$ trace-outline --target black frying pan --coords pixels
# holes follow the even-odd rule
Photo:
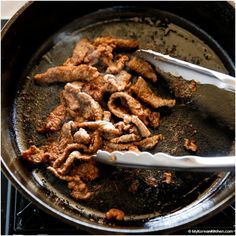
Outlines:
[[[62,89],[62,85],[56,85],[48,87],[39,87],[32,82],[32,75],[49,67],[60,64],[70,55],[74,42],[80,37],[86,36],[92,39],[100,35],[111,35],[121,37],[131,37],[138,38],[142,48],[150,48],[182,58],[219,71],[233,73],[233,64],[228,54],[232,55],[229,45],[222,42],[227,52],[220,47],[215,40],[198,27],[183,19],[170,13],[150,8],[164,9],[181,14],[185,13],[189,17],[187,9],[194,7],[194,3],[178,6],[174,3],[149,3],[149,8],[144,8],[143,3],[139,3],[139,7],[116,6],[115,2],[89,6],[81,3],[39,3],[35,2],[22,9],[19,17],[14,19],[4,27],[2,39],[2,151],[4,171],[14,184],[33,201],[50,213],[62,219],[91,231],[129,233],[140,233],[161,231],[170,232],[177,228],[194,222],[212,214],[232,200],[234,192],[234,173],[199,174],[175,172],[175,177],[178,184],[176,188],[162,188],[150,192],[144,182],[143,187],[145,194],[134,196],[127,193],[126,188],[129,183],[124,181],[124,176],[134,175],[134,170],[111,169],[105,166],[101,167],[107,175],[101,176],[97,183],[105,186],[101,192],[89,203],[80,203],[73,201],[65,190],[65,185],[46,172],[43,168],[35,168],[28,165],[19,158],[21,151],[27,148],[29,141],[38,145],[44,141],[45,137],[37,135],[35,120],[42,119],[58,101],[57,92]],[[181,140],[190,133],[193,127],[198,130],[197,138],[200,148],[199,155],[228,155],[233,146],[234,132],[218,122],[216,117],[212,117],[202,113],[198,108],[190,106],[177,106],[170,115],[168,111],[163,111],[163,117],[160,132],[165,133],[168,138],[157,147],[159,151],[165,151],[174,154],[185,154],[180,142],[175,140],[174,134],[178,134],[177,139]],[[125,222],[109,224],[103,220],[104,212],[112,207],[116,207],[125,211],[127,217]],[[219,17],[225,25],[222,30],[230,35],[232,12],[230,5],[214,3],[214,10],[224,8],[228,15],[226,21],[223,16]],[[138,171],[138,176],[142,178],[148,175],[161,177],[162,171]],[[197,5],[203,9],[212,9],[209,3]],[[202,26],[197,14],[193,19]],[[34,24],[26,24],[30,19],[35,19]],[[215,38],[220,39],[218,33],[212,32]],[[68,25],[67,24],[78,17],[82,17]],[[209,27],[213,26],[209,20]],[[85,14],[95,11],[89,15]]]

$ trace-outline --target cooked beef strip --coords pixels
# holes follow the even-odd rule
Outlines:
[[[91,139],[90,135],[88,133],[85,129],[81,128],[73,135],[73,138],[74,142],[79,143],[81,143],[86,145],[90,143]]]
[[[67,84],[64,89],[62,93],[62,97],[65,103],[67,108],[67,112],[74,118],[82,118],[85,120],[101,120],[103,116],[103,111],[99,103],[94,100],[89,94],[83,92],[79,92],[79,90],[75,86],[71,84]]]
[[[164,106],[172,107],[174,106],[176,102],[175,99],[164,99],[159,96],[156,95],[151,89],[146,82],[142,77],[138,77],[138,78],[135,84],[130,87],[131,92],[135,93],[140,100],[146,103],[154,108],[158,108]]]
[[[86,161],[91,159],[91,155],[80,155],[82,154],[78,151],[72,151],[69,155],[65,162],[63,163],[62,167],[58,168],[57,171],[59,174],[64,175],[70,170],[70,168],[76,159],[77,160],[84,160]]]
[[[138,136],[135,134],[126,134],[119,137],[115,138],[114,138],[109,141],[112,143],[127,143],[131,142],[138,141],[140,140],[140,136]]]
[[[124,216],[125,216],[124,212],[118,209],[113,208],[111,209],[107,212],[106,211],[105,215],[108,220],[110,220],[114,219],[120,221],[124,220]]]
[[[83,38],[77,43],[73,51],[72,57],[68,58],[65,62],[64,65],[75,65],[75,66],[80,64],[83,63],[87,55],[92,53],[95,49],[95,48],[92,44],[87,38]]]
[[[103,115],[103,120],[109,122],[111,121],[111,112],[109,111],[104,111],[103,113],[104,117]]]
[[[195,142],[188,139],[184,139],[184,146],[186,150],[193,152],[197,152],[198,148],[198,147]]]
[[[158,112],[153,112],[149,109],[143,107],[138,101],[128,94],[124,92],[116,92],[111,95],[108,102],[108,107],[111,112],[116,116],[120,118],[123,118],[128,115],[136,115],[145,125],[149,124],[155,128],[159,125],[159,120],[160,116]]]
[[[38,132],[52,132],[59,131],[61,129],[62,125],[66,119],[66,109],[64,105],[62,104],[60,104],[50,113],[46,120],[45,124],[43,128],[37,129]]]
[[[115,126],[110,122],[103,120],[98,120],[96,121],[91,121],[79,123],[76,124],[76,127],[83,128],[87,128],[95,130],[96,129],[100,131],[101,132],[107,133],[118,134],[120,133],[119,129],[115,128]]]
[[[59,66],[50,68],[45,72],[41,74],[37,74],[34,76],[34,80],[38,83],[44,84],[48,84],[58,82],[63,82],[81,81],[83,82],[90,81],[97,78],[100,75],[97,69],[97,68],[88,65],[82,64],[78,66]]]
[[[142,59],[141,59],[137,57],[134,57],[129,61],[128,66],[129,68],[134,71],[146,78],[153,82],[156,82],[157,80],[156,72],[155,71],[151,65],[147,62]]]
[[[129,59],[129,57],[125,55],[117,55],[115,59],[117,60],[113,62],[112,62],[107,69],[106,72],[109,73],[113,74],[117,74],[121,71],[122,71],[125,66],[125,64]]]
[[[108,36],[106,37],[97,37],[94,41],[94,45],[106,44],[111,46],[115,49],[134,49],[138,48],[139,44],[138,41],[130,39],[113,38],[113,37]]]
[[[38,148],[34,145],[32,146],[28,149],[22,152],[22,157],[26,160],[34,164],[38,164],[47,162],[49,158],[49,154],[47,153],[45,153],[45,151],[39,148]]]
[[[81,176],[80,177],[81,179],[86,182],[92,181],[99,177],[99,169],[97,167],[95,162],[90,159],[90,160],[87,161],[77,166],[76,166],[71,170],[70,175],[74,176],[75,175]]]
[[[138,142],[134,143],[140,148],[142,148],[146,150],[147,149],[153,149],[157,144],[159,140],[162,140],[163,136],[160,134],[156,135],[154,135],[150,137],[146,138],[142,140],[137,143]]]

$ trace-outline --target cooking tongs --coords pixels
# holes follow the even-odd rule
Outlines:
[[[234,171],[236,159],[235,156],[207,157],[203,157],[191,155],[181,156],[174,156],[161,152],[154,154],[147,152],[142,152],[138,153],[131,151],[122,152],[118,151],[115,151],[111,153],[105,151],[99,150],[94,158],[96,160],[103,163],[116,166],[136,168],[159,168],[190,171]],[[200,84],[208,84],[213,85],[221,89],[235,93],[235,78],[225,74],[208,69],[180,60],[171,57],[151,50],[139,50],[135,53],[140,57],[149,62],[154,66],[155,66],[157,71],[167,73],[177,77],[181,76],[182,79],[189,80],[193,80]]]

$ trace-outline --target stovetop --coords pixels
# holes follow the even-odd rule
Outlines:
[[[46,213],[41,210],[31,202],[29,201],[17,191],[5,177],[1,172],[1,235],[33,235],[37,234],[56,235],[88,235],[89,233],[84,231],[80,229],[65,223],[54,217]],[[200,224],[194,225],[190,229],[186,229],[173,233],[178,235],[195,234],[215,234],[221,235],[225,234],[230,235],[235,235],[235,202],[228,207],[216,215]],[[6,20],[1,20],[2,27],[6,22]]]
[[[89,233],[84,231],[80,229],[65,223],[50,215],[44,212],[37,207],[22,196],[11,184],[4,176],[5,175],[1,174],[1,185],[2,189],[1,194],[1,218],[2,220],[1,235],[33,235],[37,234],[60,235],[88,235]],[[231,204],[231,205],[210,219],[202,223],[192,226],[191,229],[187,229],[176,232],[173,234],[179,234],[183,235],[188,234],[195,234],[193,230],[198,230],[199,234],[203,234],[203,230],[206,232],[212,230],[212,232],[207,234],[216,234],[223,235],[218,232],[224,232],[224,234],[234,235],[235,221],[235,204]]]

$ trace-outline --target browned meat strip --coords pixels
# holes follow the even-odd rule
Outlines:
[[[74,142],[79,143],[86,144],[86,145],[90,143],[91,139],[90,135],[89,135],[85,129],[81,128],[73,135]]]
[[[46,120],[44,127],[37,130],[39,132],[47,132],[51,131],[54,132],[60,130],[62,125],[66,118],[66,109],[64,105],[60,104],[50,113]]]
[[[92,194],[92,193],[88,191],[88,189],[86,185],[80,178],[78,175],[71,176],[67,175],[62,175],[57,172],[53,167],[49,166],[47,169],[58,178],[60,179],[68,182],[68,188],[72,190],[70,194],[75,200],[87,200],[91,198]]]
[[[144,108],[138,101],[131,96],[124,92],[116,92],[111,95],[109,100],[108,103],[108,107],[111,112],[116,116],[124,119],[127,115],[136,115],[146,126],[150,123],[153,127],[157,127],[159,124],[159,120],[160,116],[159,113],[152,112],[148,109]]]
[[[57,172],[62,175],[65,175],[70,169],[70,168],[76,159],[77,160],[84,160],[86,161],[91,159],[91,155],[81,155],[81,153],[77,151],[72,151],[66,160],[63,165],[63,167],[57,169]]]
[[[198,148],[198,147],[195,142],[192,141],[188,139],[185,139],[184,142],[184,146],[186,150],[194,152],[197,152]]]
[[[174,106],[176,102],[175,99],[164,99],[156,95],[155,94],[150,88],[143,78],[141,77],[139,77],[135,84],[130,87],[130,90],[137,95],[138,98],[142,101],[148,104],[154,108],[158,108],[164,106],[172,107]]]
[[[104,111],[104,115],[103,120],[109,122],[111,121],[111,112],[109,111]]]
[[[119,151],[130,150],[128,149],[134,145],[132,142],[132,144],[128,143],[122,144],[124,143],[112,143],[108,141],[106,142],[104,142],[104,150],[106,150],[110,152],[115,151]]]
[[[163,181],[162,182],[169,184],[172,182],[173,182],[172,177],[172,173],[170,172],[164,172],[163,175]]]
[[[81,179],[86,182],[95,180],[95,179],[99,177],[99,170],[96,166],[94,161],[90,160],[91,161],[86,161],[86,162],[81,164],[78,166],[74,167],[72,171],[71,170],[70,175],[75,176],[73,175],[78,176],[76,175],[80,176]]]
[[[138,41],[130,39],[126,39],[116,38],[108,36],[106,37],[97,37],[94,41],[94,45],[107,44],[112,46],[113,48],[118,49],[135,49],[139,47]]]
[[[144,137],[148,137],[152,134],[151,133],[149,130],[141,120],[136,116],[132,115],[131,118],[131,122],[135,124],[139,131],[141,136]]]
[[[160,139],[161,141],[163,137],[160,133],[159,135],[155,135],[147,138],[135,143],[138,147],[145,149],[153,149],[157,144]]]
[[[119,129],[115,128],[113,124],[110,122],[103,120],[98,120],[93,122],[91,121],[81,123],[77,123],[76,126],[77,127],[87,128],[95,130],[96,129],[102,132],[115,134],[119,134],[120,133]]]
[[[94,153],[101,147],[103,143],[101,135],[99,130],[96,130],[91,136],[91,142],[89,147],[87,151],[89,153]]]
[[[140,153],[140,151],[137,146],[133,145],[131,146],[130,146],[128,150],[131,151],[135,152]]]
[[[77,43],[73,51],[72,57],[68,58],[65,62],[64,65],[76,65],[74,66],[81,64],[84,60],[87,55],[92,53],[94,50],[95,49],[91,42],[86,38],[83,38]]]
[[[49,157],[49,153],[45,153],[45,151],[39,148],[38,148],[34,145],[32,146],[28,149],[22,152],[22,157],[26,160],[34,164],[38,164],[42,163],[47,162],[50,156]]]
[[[130,124],[128,124],[122,121],[119,122],[115,124],[114,123],[115,128],[119,129],[120,133],[122,133],[122,131],[127,131],[133,126]]]
[[[153,82],[156,82],[157,80],[156,72],[155,71],[151,65],[147,62],[139,58],[135,57],[134,57],[129,61],[128,66],[129,68],[134,71],[146,78]]]
[[[78,92],[81,91],[73,85],[69,83],[68,83],[62,93],[62,99],[63,99],[68,112],[71,116],[75,118],[77,117],[84,118],[84,120],[101,120],[103,116],[103,111],[101,107],[98,102],[95,101],[91,96],[86,93],[82,92]]]
[[[136,141],[140,140],[140,137],[135,134],[126,134],[119,137],[115,138],[114,138],[109,141],[112,143],[127,143]]]
[[[85,83],[83,87],[82,86],[82,91],[90,95],[95,101],[100,102],[102,101],[104,93],[107,91],[107,83],[102,76],[100,76],[94,80],[90,83]]]
[[[111,95],[109,100],[108,103],[108,107],[111,112],[115,115],[120,118],[124,118],[128,114],[133,114],[137,116],[142,120],[146,120],[143,122],[147,123],[146,119],[148,115],[148,113],[138,101],[126,93],[124,92],[116,92]]]
[[[72,190],[70,194],[75,200],[89,200],[91,198],[92,194],[93,193],[89,192],[87,187],[86,184],[81,181],[72,181],[68,183],[68,188]]]
[[[37,74],[34,76],[34,80],[39,83],[43,83],[48,84],[56,82],[64,82],[81,81],[85,82],[86,81],[90,81],[97,78],[99,75],[99,73],[96,68],[88,65],[82,64],[83,65],[75,66],[59,66],[51,68],[49,68],[46,72],[41,74]]]
[[[126,61],[130,60],[129,59],[129,57],[125,55],[117,55],[116,60],[116,61],[110,64],[106,71],[108,73],[117,74],[121,71],[122,71],[125,66]]]
[[[66,148],[64,149],[62,154],[58,156],[58,157],[53,164],[53,168],[57,168],[62,165],[63,162],[66,161],[66,160],[71,152],[74,151],[79,151],[85,153],[88,149],[84,144],[72,143],[73,144],[68,144]]]
[[[74,122],[72,121],[68,121],[70,122],[64,123],[64,125],[63,125],[60,133],[60,137],[59,146],[62,150],[63,149],[65,148],[67,144],[69,144],[73,143],[72,129]]]
[[[114,219],[120,221],[124,220],[124,216],[125,216],[124,212],[118,209],[113,208],[111,209],[105,214],[107,219],[109,220]]]
[[[104,76],[104,80],[107,84],[106,91],[112,93],[124,90],[129,84],[131,77],[131,75],[125,71],[121,71],[120,73],[115,76],[111,74],[107,74]]]

